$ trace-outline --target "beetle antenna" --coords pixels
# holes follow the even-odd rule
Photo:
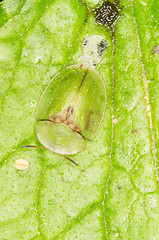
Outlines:
[[[78,164],[70,158],[62,154],[54,152],[56,154],[63,157],[68,160],[76,166],[78,166]],[[47,149],[47,148],[41,146],[29,145],[24,145],[26,146],[22,146],[22,148],[34,148]]]
[[[78,166],[78,164],[70,158],[62,154],[56,153],[58,155],[63,157],[71,162],[76,166]]]
[[[26,146],[22,146],[22,148],[34,148],[47,149],[47,148],[41,146],[29,145],[24,145]]]

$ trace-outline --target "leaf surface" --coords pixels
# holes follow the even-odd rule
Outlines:
[[[96,21],[93,9],[103,3],[97,0],[88,0],[84,2],[79,0],[46,0],[22,0],[3,0],[0,4],[0,103],[0,215],[0,239],[37,239],[81,239],[107,239],[134,240],[149,239],[154,240],[159,239],[158,164],[159,137],[158,128],[159,124],[158,69],[159,52],[158,47],[159,37],[158,14],[159,8],[157,1],[137,0],[122,0],[118,7],[120,11],[120,17],[117,21],[114,30],[114,40],[109,27],[100,25]],[[84,42],[89,39],[96,41],[97,37],[104,38],[108,45],[104,56],[100,59],[92,53],[94,61],[98,60],[96,69],[105,83],[107,94],[107,103],[103,121],[95,139],[88,144],[87,148],[71,157],[79,164],[79,168],[50,151],[41,149],[22,148],[23,145],[40,145],[35,134],[35,112],[41,96],[46,87],[54,76],[65,67],[78,63],[86,57],[91,61],[90,53],[84,53]],[[25,159],[30,164],[27,169],[20,171],[15,168],[16,159]],[[93,50],[95,45],[91,45]],[[85,168],[85,172],[80,171]]]

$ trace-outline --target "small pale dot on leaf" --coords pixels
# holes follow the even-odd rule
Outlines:
[[[138,131],[134,129],[133,129],[132,132],[136,137],[138,133]]]
[[[115,233],[115,237],[118,237],[119,235],[119,233]]]
[[[118,119],[113,119],[112,122],[114,124],[118,123]]]
[[[28,168],[29,164],[26,160],[22,159],[19,159],[15,161],[15,168],[17,168],[19,170],[23,170]]]

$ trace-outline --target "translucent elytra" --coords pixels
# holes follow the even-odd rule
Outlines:
[[[87,141],[93,140],[102,120],[105,109],[106,99],[106,95],[105,86],[102,79],[95,70],[77,65],[79,66],[71,66],[65,69],[55,76],[45,90],[41,98],[37,109],[36,118],[36,133],[39,140],[44,146],[54,152],[62,154],[74,154],[80,151],[85,147],[86,147]]]

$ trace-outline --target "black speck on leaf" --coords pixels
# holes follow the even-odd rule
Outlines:
[[[108,45],[106,41],[107,40],[102,40],[98,46],[98,51],[97,52],[99,56],[103,56],[103,55],[105,51],[108,47]]]
[[[106,2],[103,2],[102,6],[98,8],[97,7],[95,11],[96,15],[96,18],[97,22],[103,25],[105,25],[109,27],[110,28],[112,28],[115,23],[116,19],[119,17],[119,13],[117,8],[116,5],[117,4],[111,3],[108,1],[104,1]]]
[[[83,40],[83,45],[86,46],[88,42],[88,40],[86,39]]]

